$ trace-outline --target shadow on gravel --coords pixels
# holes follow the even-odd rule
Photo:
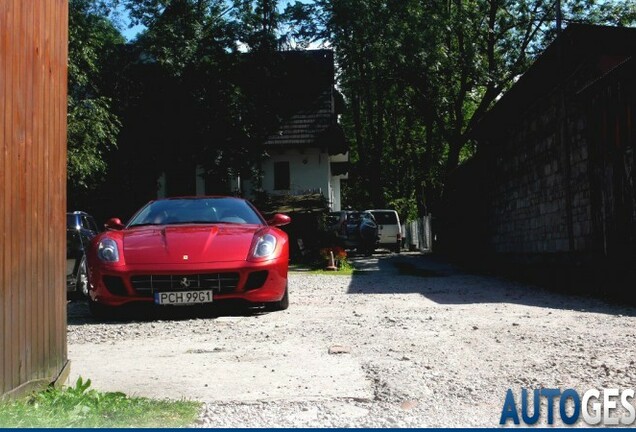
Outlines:
[[[255,316],[268,313],[263,308],[236,301],[225,301],[205,306],[185,306],[181,307],[157,306],[150,304],[138,304],[121,307],[114,310],[111,318],[102,320],[91,317],[86,300],[76,300],[67,303],[67,324],[72,325],[113,324],[119,324],[123,322],[139,322],[162,321],[168,320],[175,321],[197,319],[214,319],[219,317],[238,316]]]
[[[600,313],[615,315],[636,316],[636,308],[619,304],[612,304],[599,298],[559,293],[535,286],[513,281],[500,277],[471,273],[462,270],[435,256],[416,253],[403,254],[375,255],[371,257],[352,257],[352,263],[358,271],[353,274],[347,294],[420,294],[432,302],[442,305],[459,305],[483,303],[509,303],[529,306]]]

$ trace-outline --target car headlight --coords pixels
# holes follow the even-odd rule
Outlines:
[[[119,255],[117,243],[113,239],[107,238],[103,238],[98,244],[97,256],[101,260],[105,262],[119,262]]]
[[[254,258],[266,258],[272,255],[276,248],[276,237],[271,234],[263,234],[258,240],[254,248],[253,255]]]

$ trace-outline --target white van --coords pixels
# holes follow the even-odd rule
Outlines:
[[[378,226],[379,243],[379,247],[387,248],[396,253],[399,253],[402,239],[401,226],[398,214],[395,210],[387,209],[372,209],[368,211],[373,215]]]

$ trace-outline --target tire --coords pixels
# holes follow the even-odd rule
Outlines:
[[[271,302],[265,303],[265,310],[269,312],[286,310],[289,306],[288,284],[286,286],[285,291],[283,296],[280,301]]]
[[[86,265],[86,257],[84,256],[80,264],[77,276],[76,283],[76,288],[75,290],[78,296],[86,298],[88,297],[88,275]]]
[[[104,305],[89,299],[88,302],[89,311],[92,317],[99,320],[108,319],[113,318],[113,308]]]

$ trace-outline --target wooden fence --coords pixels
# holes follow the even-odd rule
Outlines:
[[[0,0],[0,398],[22,393],[38,386],[51,383],[67,371],[65,259],[66,159],[66,120],[68,9],[67,0]]]

